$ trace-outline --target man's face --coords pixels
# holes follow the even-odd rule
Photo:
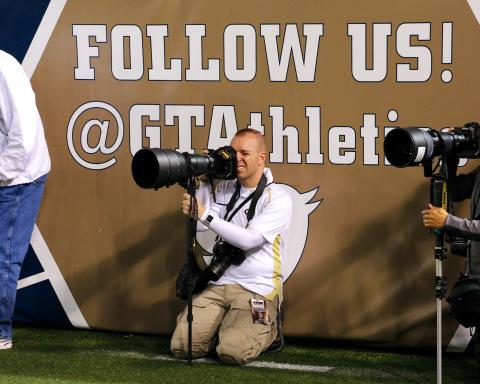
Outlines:
[[[266,153],[262,151],[260,143],[257,137],[251,134],[246,134],[246,135],[234,137],[231,143],[231,145],[237,153],[237,177],[241,184],[247,187],[252,187],[256,185],[263,171],[266,155]],[[250,181],[255,183],[252,185],[248,185]]]

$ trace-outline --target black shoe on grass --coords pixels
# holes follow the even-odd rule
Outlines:
[[[285,346],[285,344],[283,334],[283,311],[279,310],[277,314],[277,336],[270,346],[268,348],[265,352],[279,352],[283,350]]]
[[[476,327],[476,330],[472,338],[473,348],[475,358],[476,357],[478,365],[479,363],[480,365],[480,327]]]

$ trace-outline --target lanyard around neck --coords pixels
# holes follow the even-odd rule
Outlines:
[[[237,182],[236,188],[227,206],[226,212],[223,219],[230,222],[233,217],[247,202],[251,200],[251,202],[247,214],[247,224],[253,217],[255,213],[257,203],[264,190],[267,185],[267,177],[263,174],[254,192],[253,192],[229,215],[230,211],[231,211],[237,202],[240,197],[240,190],[241,188],[240,183]]]

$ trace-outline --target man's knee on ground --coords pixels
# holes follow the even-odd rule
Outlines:
[[[255,359],[259,354],[255,352],[254,348],[242,349],[242,347],[238,345],[228,344],[222,343],[217,346],[217,352],[219,359],[223,362],[227,364],[236,365],[243,365],[247,364]]]
[[[171,341],[170,351],[176,358],[181,359],[188,359],[188,340],[173,339],[173,337]],[[192,358],[199,358],[205,356],[208,352],[208,347],[201,345],[196,345],[192,343]]]
[[[171,353],[177,358],[179,359],[183,359],[187,358],[188,351],[188,347],[186,343],[177,336],[175,331],[174,336],[172,336],[170,348]]]
[[[186,359],[188,356],[188,327],[183,324],[178,324],[172,336],[170,349],[172,354],[179,359]],[[192,358],[199,358],[205,356],[209,351],[209,343],[206,343],[199,340],[194,330],[192,337]]]

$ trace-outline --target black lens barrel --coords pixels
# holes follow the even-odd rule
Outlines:
[[[156,148],[146,149],[146,148],[138,151],[134,156],[132,162],[132,174],[135,181],[141,188],[160,188],[165,186],[169,186],[188,176],[188,164],[183,154],[170,149],[162,149]]]
[[[438,141],[437,132],[430,129],[412,128],[395,128],[386,135],[384,143],[384,149],[385,155],[390,164],[396,167],[404,167],[416,165],[431,158],[435,151]]]
[[[230,147],[222,147],[211,155],[205,155],[182,153],[176,151],[172,149],[148,148],[141,149],[134,155],[131,168],[133,177],[138,186],[146,189],[167,187],[187,178],[202,175],[212,175],[217,178],[232,178],[236,177],[236,158],[235,151]],[[217,151],[224,151],[227,150],[230,157],[226,158],[217,155]]]

